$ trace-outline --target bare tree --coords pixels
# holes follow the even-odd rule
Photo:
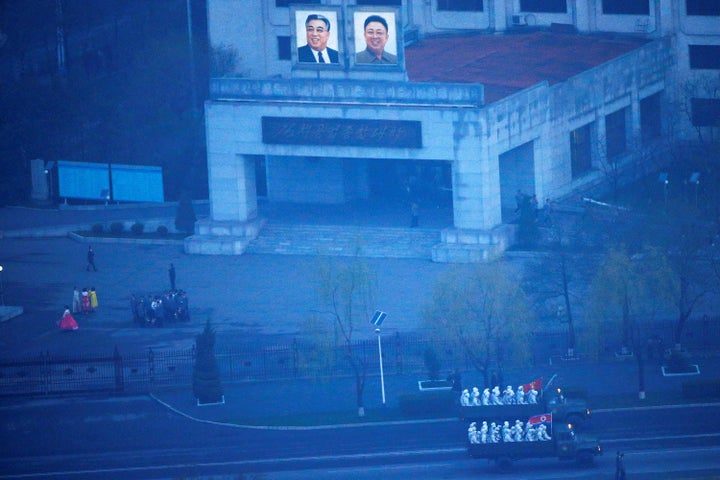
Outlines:
[[[678,315],[673,337],[676,348],[680,349],[684,329],[699,301],[713,289],[713,282],[707,274],[711,265],[710,259],[709,240],[710,235],[700,222],[687,221],[676,216],[668,222],[668,231],[673,234],[666,239],[669,257],[679,283],[679,287],[676,291],[675,299]]]
[[[354,375],[356,391],[356,400],[359,416],[364,416],[364,392],[369,360],[363,349],[359,351],[353,347],[357,344],[358,329],[360,325],[367,327],[374,308],[374,297],[377,283],[375,273],[361,257],[354,257],[349,261],[332,257],[325,257],[326,261],[320,267],[320,296],[325,309],[322,313],[329,319],[332,326],[333,343],[340,348]],[[330,328],[325,331],[330,333]]]
[[[576,220],[562,221],[548,202],[544,213],[546,228],[550,238],[547,251],[542,252],[537,262],[526,262],[524,279],[524,290],[532,297],[537,311],[544,312],[545,317],[556,317],[561,322],[567,324],[568,331],[566,356],[573,357],[576,352],[575,305],[579,295],[572,289],[584,281],[582,273],[593,260],[587,255],[577,255],[572,251],[578,247],[580,230],[585,230],[585,223]]]

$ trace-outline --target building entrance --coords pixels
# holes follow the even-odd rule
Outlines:
[[[388,201],[401,201],[409,204],[417,203],[426,208],[452,208],[452,178],[450,162],[444,161],[383,160],[385,161],[373,161],[368,164],[368,184],[370,195],[377,198],[382,198]]]

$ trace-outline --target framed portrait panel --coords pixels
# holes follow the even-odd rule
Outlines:
[[[316,7],[299,5],[291,8],[291,18],[292,60],[295,67],[316,69],[321,68],[338,68],[344,64],[342,17],[339,8],[320,6]]]
[[[373,69],[402,68],[404,63],[403,34],[401,28],[397,9],[377,7],[358,7],[351,12],[352,20],[353,36],[349,43],[354,48],[350,57],[352,66]]]

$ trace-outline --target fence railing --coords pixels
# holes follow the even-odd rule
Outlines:
[[[156,351],[151,348],[140,352],[120,352],[117,348],[108,355],[54,356],[46,353],[37,357],[0,362],[0,396],[46,396],[81,393],[140,394],[163,388],[191,385],[195,354],[194,349]],[[235,345],[230,348],[216,349],[216,358],[223,382],[264,381],[298,378],[347,376],[354,374],[344,347],[329,347],[293,339],[283,343]],[[418,335],[394,333],[382,336],[383,364],[385,375],[396,375],[425,372],[424,353],[429,348],[436,352],[444,374],[456,368],[466,371],[474,368],[461,348],[451,343]],[[682,346],[693,352],[703,353],[720,351],[720,319],[705,319],[688,324]],[[531,363],[535,365],[545,364],[552,358],[564,355],[567,351],[567,332],[535,332],[533,336],[533,349]],[[352,346],[352,356],[366,364],[369,374],[374,375],[380,370],[376,338],[355,342]],[[659,322],[643,330],[648,338],[661,339],[669,348],[674,326],[673,322]]]

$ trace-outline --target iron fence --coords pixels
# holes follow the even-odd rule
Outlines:
[[[161,388],[191,385],[196,353],[194,349],[156,351],[149,347],[146,351],[124,353],[116,348],[110,355],[54,356],[46,353],[37,357],[0,362],[0,396],[47,396],[90,392],[112,394],[143,394]],[[296,339],[263,345],[256,343],[216,349],[216,357],[222,380],[229,382],[278,380],[296,378],[348,376],[353,374],[347,347],[330,347]],[[415,334],[394,333],[382,336],[383,365],[386,376],[425,372],[424,354],[427,349],[433,349],[445,374],[456,368],[466,371],[474,369],[472,363],[462,348],[448,342]],[[694,353],[717,352],[720,348],[720,319],[703,318],[689,324],[683,339],[683,347]],[[545,364],[553,357],[564,355],[567,350],[567,333],[562,331],[550,332],[545,331],[533,333],[531,364]],[[349,350],[355,360],[364,364],[371,375],[379,370],[377,339],[368,339],[353,343]],[[655,322],[642,330],[655,348],[659,344],[671,347],[674,322]]]

